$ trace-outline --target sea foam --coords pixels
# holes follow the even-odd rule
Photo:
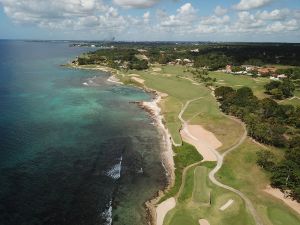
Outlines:
[[[114,179],[117,180],[121,177],[122,161],[122,156],[121,156],[118,163],[113,166],[112,167],[111,169],[105,172],[105,175]]]

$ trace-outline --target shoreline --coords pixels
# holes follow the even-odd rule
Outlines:
[[[166,96],[165,94],[152,90],[145,87],[144,89],[145,91],[154,93],[155,97],[152,101],[148,102],[144,102],[144,101],[139,104],[140,107],[148,112],[155,122],[155,125],[162,136],[161,142],[161,146],[163,150],[161,154],[162,160],[162,164],[166,172],[167,182],[166,186],[163,190],[159,190],[155,196],[149,200],[145,202],[146,209],[148,213],[148,218],[149,224],[153,225],[157,225],[157,207],[158,207],[157,203],[168,189],[174,185],[175,179],[175,170],[173,157],[174,153],[173,152],[172,145],[171,136],[168,130],[163,123],[163,117],[161,114],[161,109],[159,106],[160,101]]]
[[[138,102],[138,106],[142,109],[146,111],[152,118],[158,131],[162,135],[161,142],[161,150],[162,148],[161,157],[161,163],[165,170],[165,174],[167,179],[167,184],[163,190],[159,190],[148,200],[144,203],[147,215],[146,214],[146,219],[149,225],[157,225],[157,212],[156,210],[158,206],[157,204],[159,200],[163,197],[165,192],[171,188],[175,181],[175,166],[173,158],[174,153],[172,148],[173,140],[168,130],[165,126],[163,122],[164,118],[161,114],[161,109],[159,104],[163,98],[167,97],[167,94],[156,91],[147,87],[142,83],[136,82],[143,85],[142,86],[134,85],[148,93],[154,94],[154,98],[150,101],[144,101]],[[119,71],[105,66],[100,66],[90,67],[71,64],[62,65],[74,69],[97,70],[111,74],[107,80],[109,82],[121,85],[126,85],[116,76],[121,75]]]

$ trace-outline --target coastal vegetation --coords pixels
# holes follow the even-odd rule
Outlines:
[[[171,188],[164,196],[164,197],[160,199],[160,203],[161,202],[177,194],[182,184],[182,179],[183,171],[186,167],[201,161],[203,158],[198,152],[195,148],[195,147],[187,143],[183,142],[183,144],[182,145],[177,147],[173,146],[174,157],[175,169],[175,182],[173,186]]]

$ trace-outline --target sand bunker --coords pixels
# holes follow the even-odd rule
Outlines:
[[[200,225],[210,225],[210,223],[205,219],[200,219],[199,222]]]
[[[217,161],[217,159],[214,153],[213,154],[213,149],[215,149],[219,148],[222,144],[215,136],[213,133],[206,130],[201,126],[199,125],[187,125],[180,131],[183,140],[186,142],[191,144],[195,146],[199,153],[203,156],[203,160],[208,161]]]
[[[144,84],[145,80],[142,79],[137,77],[131,77],[131,81],[132,80],[138,83],[143,84]]]
[[[168,212],[176,206],[176,203],[175,198],[172,197],[159,204],[156,209],[156,225],[163,225],[163,222],[165,217]]]
[[[151,69],[155,72],[159,72],[163,69],[155,67]]]
[[[288,197],[287,199],[284,195],[284,193],[283,193],[278,189],[273,188],[269,186],[264,190],[264,191],[281,200],[287,205],[294,210],[299,214],[300,214],[300,203],[296,202],[298,201],[293,200],[290,198]]]
[[[134,77],[140,77],[140,75],[138,74],[130,74],[127,76]]]
[[[223,211],[227,209],[227,208],[235,201],[231,199],[227,201],[224,205],[220,207],[220,210]]]

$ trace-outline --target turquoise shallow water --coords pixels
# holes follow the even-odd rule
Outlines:
[[[106,81],[109,75],[101,72],[75,70],[59,66],[87,49],[70,48],[67,43],[0,41],[0,205],[0,224],[6,225],[25,224],[66,224],[79,225],[110,224],[109,217],[112,208],[114,224],[146,224],[143,203],[165,184],[165,178],[160,156],[160,139],[157,131],[148,115],[129,101],[150,100],[151,96],[136,88],[116,85]],[[86,86],[82,83],[91,82],[92,77],[97,77],[92,86]]]

